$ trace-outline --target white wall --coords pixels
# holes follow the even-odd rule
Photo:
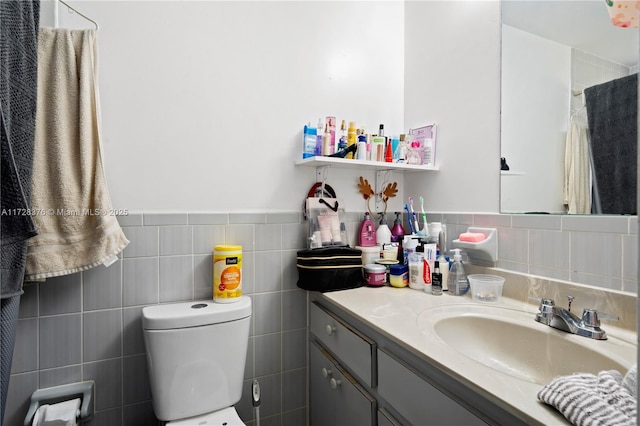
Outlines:
[[[438,173],[405,178],[405,195],[425,196],[427,208],[432,211],[467,212],[499,212],[500,102],[500,1],[438,1],[410,2],[405,3],[405,127],[413,127],[431,121],[439,122],[437,159],[440,169]]]
[[[383,122],[388,134],[403,132],[404,44],[404,3],[400,1],[375,2],[173,1],[70,1],[79,10],[100,23],[98,35],[105,166],[114,207],[138,211],[299,211],[305,194],[316,179],[315,168],[294,168],[293,163],[301,154],[302,125],[329,115],[375,128]],[[356,188],[358,174],[373,181],[375,174],[330,170],[328,182],[347,200],[347,209],[361,211],[366,207]],[[60,27],[91,27],[81,18],[60,7]]]
[[[556,213],[565,213],[563,202],[564,162],[565,141],[569,116],[571,95],[571,48],[558,43],[503,24],[502,29],[502,130],[502,156],[506,157],[512,172],[519,172],[524,174],[502,176],[501,211],[506,212],[542,211]]]

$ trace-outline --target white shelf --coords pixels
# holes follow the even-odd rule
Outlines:
[[[438,171],[437,167],[399,163],[394,163],[349,159],[333,157],[320,157],[316,156],[308,158],[294,161],[296,166],[320,167],[324,166],[328,166],[340,168],[366,168],[378,170],[394,170],[411,172],[418,171]]]
[[[524,172],[514,171],[506,171],[502,170],[501,173],[501,175],[511,175],[518,176],[525,175],[525,173]]]

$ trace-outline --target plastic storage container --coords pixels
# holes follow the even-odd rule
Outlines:
[[[372,264],[376,263],[377,260],[380,259],[380,247],[376,246],[371,247],[358,246],[354,247],[362,252],[362,265]]]
[[[401,264],[394,264],[389,267],[390,272],[389,281],[391,286],[399,288],[406,287],[409,282],[408,269],[407,265]]]
[[[239,301],[242,295],[242,246],[238,245],[216,245],[214,248],[213,263],[213,297],[215,302],[220,303],[229,303]]]
[[[499,276],[483,274],[473,274],[468,276],[472,298],[473,300],[481,302],[498,302],[500,299],[502,294],[503,286],[505,279]]]
[[[368,264],[364,266],[364,273],[365,281],[368,286],[372,286],[377,287],[384,286],[386,282],[386,276],[387,274],[385,265],[373,264]]]

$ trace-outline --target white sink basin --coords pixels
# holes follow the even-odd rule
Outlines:
[[[478,368],[490,368],[518,379],[543,385],[548,383],[556,376],[580,372],[597,373],[603,370],[615,369],[624,375],[636,360],[636,348],[633,344],[615,338],[610,335],[608,340],[600,341],[563,332],[534,321],[535,313],[514,310],[495,306],[473,305],[466,304],[427,309],[418,316],[418,327],[425,333],[434,333],[444,343],[459,353],[478,363]],[[602,328],[607,330],[607,324],[603,323]]]

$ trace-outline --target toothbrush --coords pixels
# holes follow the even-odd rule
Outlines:
[[[415,229],[417,234],[419,234],[419,225],[416,212],[414,211],[413,206],[413,198],[411,197],[409,197],[409,202],[411,213],[412,219],[413,217]]]
[[[424,210],[424,199],[421,195],[419,198],[421,207],[421,212],[424,225],[423,231],[424,235],[428,237],[429,236],[427,219],[426,214]]]
[[[409,208],[407,204],[405,202],[404,207],[404,208],[407,212],[408,218],[408,222],[412,236],[415,232],[413,225],[411,221],[411,216]]]

